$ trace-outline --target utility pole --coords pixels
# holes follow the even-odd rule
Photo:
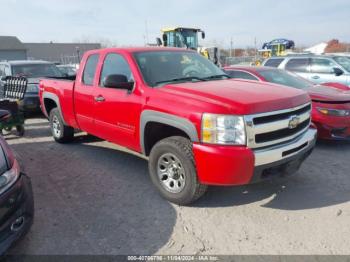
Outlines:
[[[145,31],[146,45],[149,44],[148,29],[148,23],[146,19],[145,22]]]
[[[256,61],[257,55],[257,41],[255,36],[254,41],[254,55]]]
[[[230,45],[230,57],[232,57],[233,41],[232,37],[231,36]]]

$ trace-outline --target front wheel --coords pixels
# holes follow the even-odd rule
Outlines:
[[[192,144],[187,138],[174,136],[161,140],[152,148],[149,159],[149,170],[152,182],[157,188],[162,196],[171,202],[181,205],[186,205],[195,201],[205,193],[207,186],[199,183],[196,170],[192,149]]]
[[[72,127],[65,125],[62,118],[58,108],[55,108],[51,110],[49,119],[50,121],[50,126],[53,138],[54,138],[56,142],[61,143],[66,143],[72,141],[74,137],[74,130]]]

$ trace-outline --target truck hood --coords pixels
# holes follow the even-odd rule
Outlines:
[[[252,114],[279,110],[296,107],[310,101],[310,99],[306,92],[297,89],[269,83],[244,80],[229,80],[222,80],[202,82],[195,82],[164,85],[160,90],[179,96],[187,97],[209,103],[218,104],[227,108],[231,114]]]
[[[319,102],[350,102],[350,91],[345,91],[338,89],[326,86],[320,85],[314,85],[307,89],[305,89],[309,94],[312,100],[312,101]]]

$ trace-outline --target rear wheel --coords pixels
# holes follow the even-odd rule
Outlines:
[[[50,115],[50,124],[52,135],[56,142],[62,143],[66,143],[72,141],[74,137],[74,130],[72,127],[65,125],[62,118],[58,108],[55,108],[51,110]]]
[[[174,136],[161,140],[152,148],[149,159],[149,170],[152,181],[159,191],[162,196],[171,202],[182,205],[186,205],[195,201],[205,193],[207,186],[199,183],[196,170],[195,163],[192,151],[192,144],[187,138]]]

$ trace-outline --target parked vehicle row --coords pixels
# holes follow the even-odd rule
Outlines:
[[[79,129],[142,154],[149,158],[149,170],[152,181],[163,197],[176,204],[189,204],[203,195],[208,185],[241,185],[256,182],[276,176],[294,173],[311,152],[315,144],[317,130],[310,127],[311,102],[308,94],[301,90],[264,83],[232,81],[229,76],[207,59],[193,51],[181,49],[155,47],[157,48],[126,48],[89,51],[84,55],[75,81],[52,79],[44,79],[40,81],[40,101],[43,112],[49,119],[53,137],[59,143],[72,141],[75,129]]]
[[[300,76],[312,82],[317,84],[321,84],[327,82],[333,82],[343,84],[350,88],[350,57],[346,56],[330,55],[326,55],[318,56],[309,54],[311,55],[299,55],[297,56],[293,55],[282,57],[275,57],[267,59],[263,63],[264,66],[274,67],[294,72]]]
[[[27,111],[42,111],[49,120],[53,138],[60,143],[72,142],[76,128],[144,155],[149,159],[149,171],[152,182],[164,198],[177,204],[186,205],[198,200],[210,185],[241,185],[253,183],[279,176],[291,175],[296,172],[313,150],[317,136],[324,139],[348,139],[350,135],[350,103],[348,58],[337,56],[307,57],[303,56],[270,58],[264,62],[265,67],[229,67],[221,69],[195,51],[173,48],[117,48],[88,51],[83,57],[79,69],[64,65],[57,67],[51,63],[40,61],[16,61],[0,63],[1,77],[18,76],[27,78],[28,86],[21,109]],[[9,247],[28,231],[33,219],[33,201],[30,179],[20,172],[18,163],[5,141],[0,138],[0,210],[4,210],[0,219],[0,254],[4,253]],[[304,79],[293,73],[277,68],[292,69],[310,80]],[[0,121],[8,118],[8,113],[0,110]],[[307,61],[306,73],[301,71]],[[310,82],[327,82],[322,85]],[[329,71],[324,70],[326,63]]]
[[[22,77],[26,77],[28,81],[27,90],[24,99],[20,101],[20,110],[27,112],[40,112],[39,93],[39,79],[43,77],[54,77],[59,78],[64,76],[54,64],[49,62],[43,61],[38,61],[26,60],[24,61],[14,61],[0,62],[0,70],[1,74],[0,87],[0,93],[3,88],[5,79],[9,76]]]
[[[324,139],[350,139],[350,92],[345,91],[327,86],[314,84],[311,82],[302,78],[295,74],[284,70],[268,67],[250,67],[238,66],[236,67],[228,67],[224,70],[233,78],[244,79],[263,82],[268,82],[304,90],[309,94],[312,100],[312,122],[317,126],[318,132],[318,137]]]

